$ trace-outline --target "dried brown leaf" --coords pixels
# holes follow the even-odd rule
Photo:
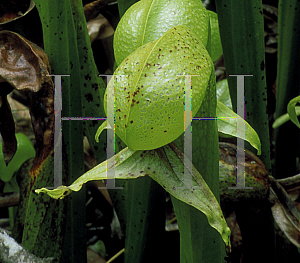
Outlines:
[[[272,183],[272,187],[270,190],[270,196],[269,198],[273,204],[272,208],[272,213],[274,218],[276,222],[280,228],[284,233],[289,240],[296,246],[300,249],[300,212],[290,198],[282,186],[274,179]]]
[[[28,89],[35,92],[39,90],[46,77],[49,73],[50,68],[48,59],[44,51],[39,47],[33,43],[27,40],[18,34],[10,31],[4,30],[0,32],[0,73],[1,79],[6,81],[9,83],[15,88],[19,90]]]
[[[93,18],[99,14],[100,10],[108,4],[115,1],[116,0],[98,0],[94,1],[85,5],[84,8],[84,12],[86,19],[86,21],[88,21]]]
[[[295,201],[300,195],[300,174],[294,176],[282,179],[277,180],[277,181],[285,190],[288,194],[291,199],[291,200]]]
[[[5,3],[1,3],[1,8],[7,12],[0,18],[0,25],[9,23],[26,15],[35,7],[35,4],[33,0],[28,1],[20,0],[13,0],[11,1],[6,1]]]
[[[30,111],[37,144],[36,153],[36,157],[33,169],[37,168],[49,154],[53,152],[54,138],[54,86],[50,76],[50,67],[48,58],[46,54],[40,47],[14,32],[4,30],[0,32],[0,80],[8,83],[17,90],[28,97]],[[1,132],[14,133],[11,128],[5,128],[5,132],[2,128]],[[0,92],[4,92],[1,88]]]

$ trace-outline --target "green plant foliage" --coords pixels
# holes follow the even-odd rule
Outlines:
[[[180,136],[184,131],[184,100],[185,80],[184,76],[177,75],[198,75],[193,78],[193,115],[194,117],[200,107],[206,91],[209,88],[215,88],[208,85],[210,78],[214,77],[213,70],[213,64],[209,55],[202,43],[198,41],[196,35],[185,26],[176,26],[168,31],[161,37],[157,40],[144,45],[126,58],[117,69],[114,74],[123,76],[117,77],[115,81],[112,79],[109,84],[108,88],[113,85],[114,89],[115,103],[115,130],[117,135],[126,143],[128,147],[134,150],[149,150],[157,148],[171,142]],[[107,108],[106,101],[114,101],[112,92],[105,100],[104,108]],[[105,123],[96,135],[96,138],[102,128],[106,126]]]
[[[232,104],[229,91],[228,83],[227,79],[224,79],[216,83],[216,88],[217,100],[221,102],[226,106],[232,110]]]
[[[36,5],[39,13],[43,28],[43,33],[44,47],[51,63],[52,74],[70,74],[70,77],[62,77],[62,117],[73,117],[96,116],[101,113],[100,104],[101,85],[93,59],[89,39],[87,35],[87,28],[83,12],[82,1],[78,0],[70,1],[46,1],[36,0]],[[85,234],[85,218],[80,215],[85,213],[85,191],[82,191],[68,200],[66,226],[69,231],[65,231],[64,243],[61,262],[86,262]],[[63,171],[62,180],[68,180],[70,183],[79,177],[84,171],[84,166],[83,157],[74,153],[83,153],[82,135],[83,133],[83,124],[85,127],[85,133],[90,139],[91,129],[87,129],[87,123],[70,121],[63,122],[63,144],[67,159],[63,163]],[[33,212],[28,217],[28,223],[27,234],[29,237],[33,227],[37,228],[43,219],[40,213],[37,222],[31,222],[34,211],[36,203],[35,197],[30,196],[29,203],[29,208]],[[92,107],[89,103],[92,99],[99,107]],[[51,184],[44,182],[48,186],[53,185],[53,180]],[[30,242],[35,244],[35,240]]]
[[[125,222],[121,225],[123,232],[125,235],[125,244],[124,263],[139,262],[157,262],[157,254],[161,258],[165,257],[164,240],[165,229],[166,191],[158,183],[148,176],[144,176],[131,180],[116,180],[116,186],[121,181],[123,181],[124,190],[117,190],[121,196],[117,202],[120,209],[117,209],[118,217],[124,213],[125,215]],[[122,213],[118,213],[122,209]]]
[[[297,103],[300,103],[300,96],[299,96],[295,98],[290,101],[287,108],[288,113],[291,120],[298,128],[300,128],[300,124],[298,119],[297,116],[296,111],[296,107],[295,107]]]
[[[20,189],[17,182],[16,177],[17,176],[13,176],[10,181],[5,184],[3,191],[4,193],[9,192],[19,192],[20,190]],[[8,207],[9,215],[10,226],[11,228],[12,229],[14,225],[14,220],[16,216],[18,207],[14,206],[15,207]]]
[[[265,71],[265,54],[263,9],[261,0],[249,0],[245,1],[237,0],[215,0],[219,23],[223,52],[227,75],[252,75],[254,76],[245,77],[244,88],[245,119],[255,130],[259,136],[262,145],[260,158],[265,165],[269,173],[271,173],[270,150],[270,144],[268,126],[268,116],[266,111],[267,103],[267,89]],[[276,262],[274,239],[274,231],[271,213],[271,209],[266,209],[260,220],[250,221],[252,211],[244,206],[240,206],[239,210],[243,216],[245,226],[243,230],[243,260],[250,262]],[[228,81],[233,109],[237,109],[237,77],[229,76]],[[253,150],[250,144],[245,143],[245,149]]]
[[[231,137],[237,137],[246,140],[259,152],[256,154],[261,155],[261,145],[259,137],[254,129],[250,125],[250,124],[243,119],[234,112],[227,106],[220,101],[224,101],[226,104],[231,105],[231,100],[227,98],[227,93],[226,95],[225,88],[229,86],[221,84],[219,90],[219,96],[218,96],[221,100],[217,101],[216,115],[217,119],[218,131],[222,136],[225,135]],[[98,137],[105,128],[107,128],[107,122],[104,122],[99,128],[97,132],[95,138],[98,142]],[[245,131],[244,129],[239,132],[237,130],[237,121],[243,122],[245,127]],[[244,137],[238,135],[244,132]]]
[[[217,92],[217,100],[218,98],[216,116],[218,117],[217,121],[218,125],[219,136],[227,138],[230,137],[237,137],[247,141],[255,148],[257,149],[259,156],[261,153],[261,145],[260,140],[257,134],[253,128],[249,124],[249,123],[244,120],[234,112],[232,110],[232,104],[229,92],[228,82],[226,78],[216,83]],[[245,126],[245,130],[240,130],[238,133],[237,126],[237,121],[243,122]],[[240,136],[243,132],[245,136]]]
[[[35,158],[35,150],[31,142],[28,138],[27,136],[22,133],[16,133],[17,145],[17,150],[14,156],[7,166],[6,165],[4,161],[4,158],[2,150],[2,142],[0,145],[0,179],[5,182],[6,182],[10,181],[15,171],[17,171],[24,162],[31,158]]]
[[[189,27],[192,31],[203,44],[205,46],[207,45],[208,37],[208,33],[209,17],[206,10],[201,2],[197,0],[186,0],[182,1],[176,0],[172,1],[160,0],[141,0],[130,7],[123,16],[119,23],[114,36],[114,53],[116,61],[118,65],[127,57],[140,46],[159,38],[167,31],[175,26],[182,25]]]
[[[62,252],[62,240],[64,229],[63,219],[65,216],[65,210],[63,205],[65,200],[61,201],[52,199],[45,195],[43,196],[37,196],[32,188],[36,189],[45,185],[49,186],[53,185],[54,171],[53,173],[54,163],[52,156],[54,155],[49,155],[40,166],[38,171],[35,173],[30,172],[22,181],[20,188],[22,198],[20,207],[19,207],[15,222],[20,219],[24,229],[18,228],[14,230],[16,235],[22,235],[22,246],[27,249],[31,253],[43,257],[51,257],[59,259]],[[25,189],[24,185],[28,186]]]
[[[51,197],[57,199],[62,199],[73,191],[79,191],[84,183],[93,180],[100,180],[107,179],[107,171],[110,169],[115,169],[115,179],[132,179],[147,175],[159,183],[165,190],[178,199],[196,208],[204,213],[207,217],[209,224],[220,233],[226,245],[230,244],[229,238],[230,236],[230,231],[227,225],[218,202],[213,194],[197,170],[193,167],[188,175],[184,175],[183,155],[178,154],[169,144],[161,148],[150,151],[136,151],[126,148],[115,155],[115,167],[107,167],[106,160],[80,177],[71,186],[61,186],[53,190],[43,188],[35,190],[36,193],[46,193]],[[180,189],[180,187],[184,187],[185,176],[193,176],[192,189],[184,188]]]
[[[240,138],[249,142],[258,152],[257,154],[260,155],[261,153],[261,145],[260,140],[258,135],[255,131],[249,124],[249,123],[235,113],[229,108],[219,101],[217,101],[216,115],[221,118],[217,118],[218,130],[219,132],[225,134],[236,137]],[[238,120],[244,124],[245,129],[242,130],[241,129],[239,133],[237,129],[237,124]],[[244,137],[238,135],[242,133],[244,133]]]
[[[288,113],[285,114],[275,119],[274,124],[273,122],[272,128],[276,129],[277,128],[286,122],[290,120],[290,117]],[[299,106],[295,106],[295,110],[296,116],[300,116],[300,108]]]
[[[134,4],[140,0],[118,0],[118,6],[120,18],[122,18],[122,17],[129,7],[133,5]]]
[[[219,27],[218,18],[216,13],[209,10],[207,10],[210,20],[210,31],[211,29],[210,35],[211,39],[210,50],[209,52],[213,61],[217,60],[222,54],[223,53],[220,35],[219,31]]]
[[[275,114],[277,118],[287,113],[287,107],[291,101],[300,95],[300,74],[298,73],[300,66],[300,54],[299,50],[300,34],[299,28],[300,20],[300,0],[291,0],[289,1],[279,0],[278,5],[278,52],[276,92],[276,110]],[[298,161],[300,157],[300,129],[293,122],[288,122],[277,128],[275,132],[275,162],[274,177],[278,179],[288,176],[292,176],[299,172],[298,165]],[[294,115],[294,119],[297,123],[297,119]]]

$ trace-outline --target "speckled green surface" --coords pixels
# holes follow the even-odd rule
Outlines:
[[[171,1],[151,0],[142,0],[131,6],[123,16],[119,23],[114,36],[114,44],[115,58],[118,65],[130,54],[139,47],[160,37],[167,31],[175,26],[182,25],[188,26],[202,43],[206,46],[208,39],[208,29],[209,17],[201,1],[195,0],[175,0]]]
[[[213,64],[211,59],[205,47],[198,41],[196,36],[191,30],[184,26],[176,26],[168,31],[159,39],[149,43],[141,47],[124,60],[115,72],[115,75],[124,75],[111,80],[109,86],[114,85],[115,93],[115,129],[117,135],[126,143],[128,147],[134,150],[149,150],[157,148],[171,142],[183,133],[184,129],[184,98],[185,78],[177,75],[199,75],[192,78],[192,107],[193,117],[200,107],[211,77]],[[112,93],[104,100],[113,101]],[[103,107],[106,109],[106,102]]]

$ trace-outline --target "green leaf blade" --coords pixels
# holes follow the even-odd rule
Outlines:
[[[107,170],[112,169],[111,167],[107,167],[107,161],[104,161],[92,169],[85,173],[76,180],[69,186],[61,186],[55,189],[51,190],[46,188],[36,189],[35,192],[39,194],[40,193],[45,193],[51,197],[57,199],[62,199],[73,191],[79,191],[86,182],[94,180],[102,180],[107,179]],[[133,151],[128,148],[125,148],[114,156],[115,160],[115,179],[130,179],[145,175],[138,172],[138,175],[134,175],[134,168],[137,169],[137,165],[139,162],[139,156],[142,151]]]
[[[260,155],[261,153],[261,145],[260,140],[257,134],[253,128],[244,120],[239,116],[219,101],[217,103],[217,108],[216,113],[218,118],[219,117],[217,121],[218,125],[218,131],[222,133],[241,138],[249,142],[253,147],[257,149],[258,153],[256,154]],[[241,121],[244,122],[245,131],[241,130],[237,133],[237,121]],[[244,132],[245,137],[237,135],[241,133]]]
[[[300,103],[300,96],[298,96],[296,97],[289,102],[287,109],[289,116],[292,122],[299,128],[300,128],[300,124],[298,119],[297,117],[296,108],[296,104],[299,103]]]
[[[220,234],[223,240],[227,246],[230,246],[230,235],[231,233],[224,218],[222,211],[216,198],[200,174],[192,164],[192,171],[189,171],[188,175],[184,174],[184,168],[183,164],[185,161],[183,155],[173,143],[156,150],[161,161],[164,165],[160,168],[164,170],[160,173],[151,173],[150,177],[156,181],[161,185],[171,194],[178,199],[194,207],[204,213],[211,227],[215,228]],[[192,188],[190,189],[184,184],[186,176],[192,176]]]
[[[208,10],[207,10],[210,20],[211,36],[210,56],[211,55],[213,61],[216,61],[223,53],[220,35],[219,28],[218,17],[216,13],[212,11]]]
[[[222,80],[217,82],[216,84],[216,88],[217,100],[218,100],[224,104],[226,106],[232,110],[232,104],[231,100],[230,95],[228,84],[227,78]]]
[[[276,129],[277,128],[286,122],[290,120],[290,117],[288,113],[285,114],[275,119],[274,123],[272,124],[272,128]],[[295,106],[295,108],[296,116],[300,116],[300,106]]]

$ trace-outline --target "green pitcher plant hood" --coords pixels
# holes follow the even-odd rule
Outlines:
[[[112,92],[105,94],[104,105],[105,111],[107,108],[107,100],[111,102],[115,101],[115,132],[127,145],[131,150],[149,150],[161,147],[173,141],[181,135],[184,131],[184,109],[185,75],[197,75],[192,78],[192,112],[194,117],[197,112],[203,100],[205,93],[208,88],[214,89],[216,87],[210,84],[210,79],[215,77],[213,63],[204,45],[198,40],[196,35],[186,26],[179,25],[169,30],[157,40],[147,43],[128,56],[119,66],[113,75],[118,75],[109,82],[107,89],[114,88],[114,99]]]
[[[209,16],[201,1],[195,0],[175,0],[171,1],[161,0],[141,0],[130,7],[123,16],[118,24],[117,28],[114,35],[114,51],[116,62],[118,65],[127,57],[140,46],[159,38],[169,30],[175,26],[182,25],[188,26],[202,44],[206,47],[208,40],[208,34]]]

